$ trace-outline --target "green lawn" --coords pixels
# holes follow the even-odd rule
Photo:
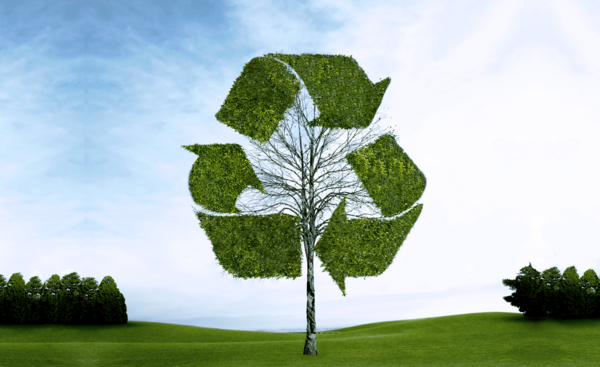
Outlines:
[[[155,366],[159,367],[176,366],[329,366],[351,367],[356,366],[499,366],[503,367],[524,366],[600,366],[600,320],[583,320],[525,319],[522,314],[512,313],[490,312],[401,321],[380,322],[318,333],[317,341],[318,356],[303,356],[305,334],[238,331],[159,323],[130,321],[126,324],[101,326],[55,325],[0,325],[0,367],[37,366]]]

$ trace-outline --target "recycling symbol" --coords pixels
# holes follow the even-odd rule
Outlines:
[[[385,218],[346,219],[345,196],[334,211],[318,242],[303,229],[299,216],[282,213],[265,215],[212,215],[200,212],[195,213],[210,241],[219,264],[236,278],[296,278],[302,275],[302,241],[318,256],[322,264],[345,296],[345,278],[381,275],[390,265],[422,211],[422,204],[414,205],[424,192],[426,184],[425,176],[397,143],[393,135],[385,133],[373,142],[346,155],[347,160],[371,198]],[[363,70],[351,56],[301,54],[268,54],[253,59],[245,65],[241,75],[237,78],[216,117],[219,122],[256,141],[263,143],[271,138],[301,89],[301,84],[296,75],[288,70],[287,65],[299,75],[319,110],[320,116],[309,122],[309,126],[336,129],[364,129],[371,124],[391,79],[387,78],[377,83],[372,83]],[[189,174],[189,189],[195,203],[212,212],[234,214],[242,213],[235,206],[238,197],[249,186],[266,193],[241,146],[236,143],[181,146],[198,156]]]

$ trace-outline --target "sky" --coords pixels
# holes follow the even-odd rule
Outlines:
[[[27,281],[36,274],[43,282],[53,274],[64,275],[75,271],[82,277],[113,277],[126,300],[129,320],[168,323],[221,329],[306,332],[306,258],[304,253],[301,279],[237,279],[222,269],[194,212],[195,205],[188,188],[189,173],[197,157],[181,145],[235,143],[250,151],[250,140],[214,118],[236,79],[250,60],[268,53],[303,54],[341,54],[354,57],[373,83],[390,76],[391,81],[378,111],[379,127],[394,129],[398,143],[426,176],[427,186],[418,203],[423,204],[422,213],[389,268],[380,277],[346,278],[346,298],[315,256],[316,322],[319,331],[371,323],[473,313],[519,311],[501,298],[512,293],[501,280],[514,277],[530,262],[538,270],[576,266],[580,276],[589,268],[600,274],[600,143],[600,3],[594,0],[438,1],[158,1],[0,1],[0,256],[0,273],[7,278],[19,271]]]

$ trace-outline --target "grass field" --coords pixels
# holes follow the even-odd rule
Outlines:
[[[322,332],[317,335],[318,356],[303,356],[305,333],[282,333],[238,331],[159,323],[130,321],[126,324],[101,326],[57,325],[0,325],[0,367],[41,366],[155,366],[159,367],[226,366],[338,366],[342,367],[365,366],[503,366],[558,366],[600,366],[600,319],[569,320],[541,319],[525,319],[523,314],[493,312],[458,315],[414,320],[382,322]]]

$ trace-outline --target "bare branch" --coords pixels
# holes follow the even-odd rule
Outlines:
[[[346,155],[370,143],[380,136],[371,134],[372,128],[366,134],[355,141],[358,134],[364,132],[364,129],[347,130],[308,126],[308,122],[316,117],[316,105],[313,104],[312,118],[308,115],[307,100],[304,87],[290,109],[286,112],[287,118],[281,122],[278,129],[269,141],[262,143],[253,140],[249,141],[257,154],[248,154],[248,158],[264,188],[266,195],[254,189],[247,189],[243,193],[253,194],[253,199],[247,205],[238,199],[237,207],[242,211],[242,215],[253,215],[281,213],[287,210],[305,221],[305,213],[311,213],[321,219],[326,211],[332,213],[345,195],[347,201],[348,217],[359,218],[374,218],[370,216],[349,214],[354,210],[364,206],[377,217],[381,217],[381,213],[376,207],[368,193],[347,161]],[[314,224],[319,237],[330,219]],[[304,149],[301,131],[301,126],[308,139],[308,148]],[[293,124],[298,123],[298,137],[293,136],[292,129]],[[340,136],[346,132],[346,141],[339,143]],[[324,158],[325,150],[334,150]],[[212,215],[228,215],[208,212]],[[371,125],[376,125],[380,118]],[[332,146],[338,142],[337,148]],[[291,143],[286,137],[290,137]]]

